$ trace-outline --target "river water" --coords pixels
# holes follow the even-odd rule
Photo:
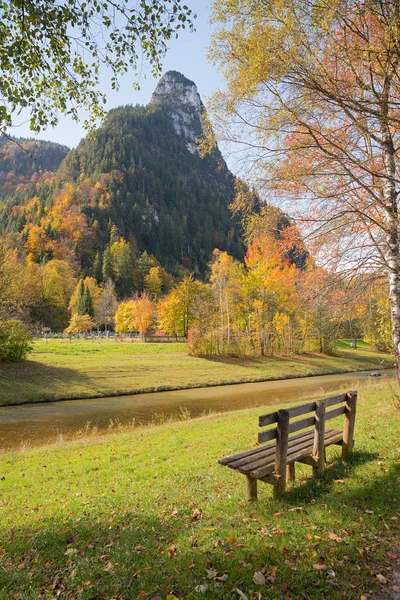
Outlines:
[[[119,425],[159,423],[168,419],[177,419],[189,416],[194,417],[210,412],[221,412],[250,407],[269,407],[278,402],[292,403],[311,394],[317,393],[323,395],[334,390],[346,391],[356,388],[370,377],[370,372],[358,372],[314,377],[220,386],[186,390],[160,392],[94,399],[75,400],[50,403],[39,403],[9,407],[0,407],[0,449],[17,448],[26,445],[37,445],[75,437],[81,432],[93,430],[104,431]],[[394,376],[394,371],[388,371],[385,376]]]

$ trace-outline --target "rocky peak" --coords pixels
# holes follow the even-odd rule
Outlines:
[[[152,96],[151,104],[155,105],[169,113],[171,117],[174,128],[177,134],[185,138],[188,150],[192,153],[199,152],[196,142],[202,133],[202,115],[203,105],[195,84],[180,73],[176,71],[169,71],[162,76]]]

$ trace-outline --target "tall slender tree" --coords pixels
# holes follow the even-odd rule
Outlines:
[[[320,246],[320,255],[331,268],[351,278],[355,272],[373,271],[376,276],[384,270],[388,279],[391,307],[393,344],[398,365],[400,361],[400,297],[399,180],[400,120],[398,108],[400,101],[400,0],[319,0],[214,0],[214,20],[219,23],[211,52],[212,58],[221,65],[227,83],[226,91],[216,94],[212,103],[220,132],[232,141],[245,141],[258,185],[268,194],[286,200],[293,216],[303,221],[303,231]]]

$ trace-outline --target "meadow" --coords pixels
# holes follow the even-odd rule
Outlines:
[[[219,458],[255,444],[259,409],[244,410],[145,428],[135,428],[101,437],[0,455],[0,600],[33,600],[54,598],[88,600],[127,600],[140,598],[152,600],[239,599],[340,599],[397,598],[399,592],[400,556],[400,449],[399,444],[400,414],[393,404],[398,395],[387,380],[378,380],[361,387],[356,428],[356,450],[351,458],[343,462],[338,447],[328,448],[328,468],[319,480],[311,479],[311,468],[298,464],[297,478],[282,501],[273,501],[271,487],[260,484],[258,503],[246,504],[243,477],[217,464]]]
[[[0,405],[6,405],[80,398],[90,398],[155,391],[287,378],[385,368],[393,367],[393,360],[389,355],[375,352],[365,344],[360,343],[357,350],[350,348],[348,342],[341,342],[334,356],[304,354],[291,357],[237,358],[201,358],[188,355],[185,343],[137,343],[106,341],[51,340],[47,341],[35,341],[33,351],[28,360],[17,363],[0,363]]]

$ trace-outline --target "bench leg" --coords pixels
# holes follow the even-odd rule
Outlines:
[[[251,502],[257,500],[257,479],[255,479],[247,475],[246,476],[246,498],[248,502]]]
[[[287,466],[287,481],[295,481],[295,464],[294,462],[288,465]]]

